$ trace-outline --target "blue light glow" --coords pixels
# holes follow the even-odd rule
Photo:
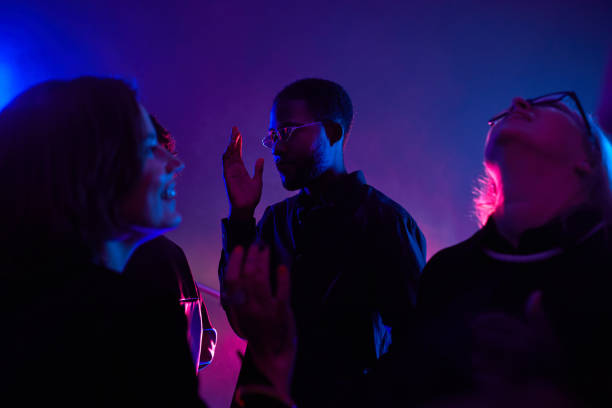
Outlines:
[[[0,61],[0,109],[4,108],[5,105],[15,96],[14,94],[15,88],[14,90],[13,76],[10,67],[6,64]]]

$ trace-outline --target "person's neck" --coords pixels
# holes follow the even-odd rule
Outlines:
[[[523,163],[523,166],[519,165],[512,169],[507,169],[506,174],[501,174],[503,199],[493,215],[498,230],[513,246],[518,246],[520,236],[527,230],[541,226],[577,207],[585,200],[576,183],[572,182],[571,176],[565,177],[559,175],[559,169],[533,169]]]
[[[105,267],[118,273],[122,273],[131,255],[143,240],[135,237],[126,238],[106,241],[103,245],[100,255],[100,263]]]
[[[334,185],[342,178],[346,176],[347,172],[345,167],[343,163],[335,165],[329,168],[318,177],[310,182],[307,186],[304,187],[305,192],[310,195],[318,195],[323,194],[328,191],[330,187]]]

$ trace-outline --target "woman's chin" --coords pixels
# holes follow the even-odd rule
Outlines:
[[[162,229],[169,230],[177,228],[181,223],[182,222],[182,218],[181,214],[177,213],[174,214],[174,215],[167,217],[167,221],[163,223],[161,227]]]
[[[131,226],[131,233],[147,240],[163,234],[178,227],[182,221],[182,216],[178,213],[165,215],[162,219],[154,220],[150,220],[147,222],[142,222]]]

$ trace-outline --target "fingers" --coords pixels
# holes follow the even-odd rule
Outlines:
[[[269,247],[260,248],[257,244],[253,244],[249,249],[245,263],[244,272],[245,285],[254,298],[261,299],[271,299],[271,293],[269,273]]]
[[[226,153],[232,153],[235,151],[238,139],[240,135],[240,131],[239,133],[237,126],[232,126],[232,128],[229,143],[226,150]]]
[[[263,181],[264,159],[260,158],[256,160],[255,166],[253,179],[259,186],[263,186]]]
[[[234,151],[242,160],[242,136],[240,132],[238,130],[236,126],[233,126],[232,130],[232,134],[235,139]]]
[[[264,246],[260,251],[259,256],[259,263],[260,267],[259,271],[259,277],[267,290],[265,294],[271,297],[270,276],[270,250],[268,246]]]
[[[244,251],[242,247],[238,246],[231,253],[226,271],[223,277],[223,285],[221,295],[221,302],[227,310],[228,314],[228,318],[231,326],[240,337],[244,339],[244,334],[240,326],[240,320],[236,308],[240,308],[246,300],[244,293],[241,289],[240,273]]]
[[[241,134],[236,126],[232,126],[231,134],[229,143],[223,156],[223,160],[230,159],[236,157],[241,157]]]

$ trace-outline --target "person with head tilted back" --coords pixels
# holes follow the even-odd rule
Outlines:
[[[490,120],[491,127],[485,143],[484,161],[485,171],[475,202],[482,228],[467,240],[434,255],[425,267],[418,296],[417,311],[438,345],[437,353],[430,354],[430,361],[440,364],[435,395],[450,392],[472,393],[511,405],[521,399],[523,404],[611,404],[609,390],[612,383],[609,369],[612,359],[610,332],[607,327],[612,316],[607,290],[612,282],[612,238],[611,147],[608,138],[585,112],[576,94],[568,91],[554,93],[531,99],[514,98],[508,108]]]

